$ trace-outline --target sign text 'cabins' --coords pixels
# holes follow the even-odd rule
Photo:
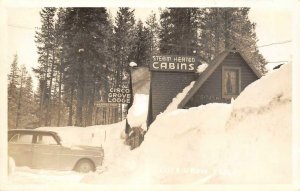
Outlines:
[[[184,72],[195,72],[197,68],[199,61],[197,57],[193,56],[186,56],[166,55],[158,55],[156,56],[152,56],[152,61],[150,65],[150,70],[155,71],[165,71]]]

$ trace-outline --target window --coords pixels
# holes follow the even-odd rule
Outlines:
[[[13,143],[24,144],[31,144],[32,142],[33,135],[29,134],[15,134],[10,140],[9,142]]]
[[[222,71],[222,97],[224,98],[228,98],[228,99],[237,97],[239,94],[241,90],[241,70],[239,67],[235,67],[223,66]]]
[[[54,136],[48,135],[38,135],[37,138],[37,144],[52,145],[57,145],[57,141],[52,137]]]

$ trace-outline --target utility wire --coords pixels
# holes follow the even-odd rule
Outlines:
[[[273,45],[282,44],[284,44],[292,42],[292,40],[286,40],[288,41],[277,42],[263,45],[259,46],[258,47],[258,48],[265,47]],[[8,26],[16,28],[21,28],[25,29],[34,30],[39,29],[39,27],[33,27],[35,28],[30,27],[15,25],[8,25]],[[180,45],[169,43],[160,43],[162,44],[170,46],[185,47],[193,48],[197,48],[199,47],[191,46],[187,45],[187,46]]]
[[[259,46],[258,47],[258,48],[270,46],[274,45],[283,44],[289,43],[293,41],[290,40],[286,40],[288,41],[277,42],[263,45]]]
[[[33,30],[39,29],[39,27],[36,27],[32,28],[34,27],[29,27],[17,25],[8,25],[9,27],[20,28],[24,29]]]
[[[287,61],[272,61],[268,62],[267,60],[267,63],[276,63],[289,62]]]

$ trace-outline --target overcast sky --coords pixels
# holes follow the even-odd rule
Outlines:
[[[268,62],[287,61],[291,60],[292,36],[292,15],[290,10],[285,8],[279,8],[261,7],[259,8],[251,8],[249,17],[251,21],[257,23],[256,32],[258,39],[258,46],[284,42],[283,44],[277,44],[261,47],[259,49]],[[37,66],[37,59],[38,57],[34,38],[36,27],[40,27],[40,18],[39,14],[40,8],[24,8],[15,7],[7,9],[7,14],[8,48],[8,64],[12,63],[13,55],[17,52],[19,59],[19,64],[25,64],[28,69],[33,77],[34,75],[30,69]],[[157,12],[159,9],[145,8],[136,8],[135,13],[137,18],[144,21],[152,11]],[[110,8],[109,11],[114,15],[116,14],[117,8]],[[38,80],[34,79],[35,86]]]

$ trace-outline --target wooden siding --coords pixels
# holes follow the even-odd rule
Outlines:
[[[150,103],[152,102],[152,112],[153,120],[155,119],[157,115],[164,111],[170,103],[171,103],[172,99],[176,97],[178,93],[182,92],[183,89],[187,86],[193,81],[194,81],[196,77],[195,73],[170,72],[156,72],[152,71],[151,74],[151,87],[152,99]]]
[[[186,107],[192,107],[213,102],[222,103],[229,103],[231,99],[226,99],[222,98],[222,66],[228,66],[237,67],[241,68],[241,90],[242,92],[245,88],[247,86],[254,81],[258,79],[258,78],[245,61],[240,55],[239,53],[229,53],[229,54],[224,60],[216,69],[212,74],[204,83],[200,88],[198,91],[190,100],[186,105]]]

